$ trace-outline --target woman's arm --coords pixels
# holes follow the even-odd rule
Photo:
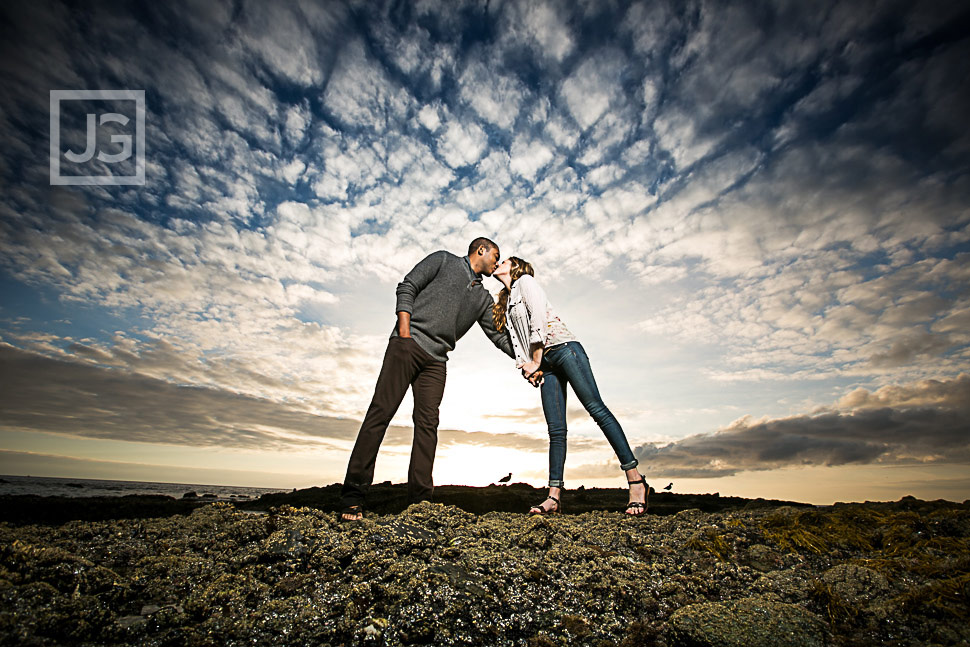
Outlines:
[[[523,275],[517,281],[521,294],[529,315],[529,337],[528,342],[531,352],[533,344],[539,344],[540,348],[544,345],[547,326],[547,300],[545,292],[534,278],[530,275]]]
[[[536,371],[541,363],[544,347],[540,344],[531,344],[530,349],[531,361],[523,364],[521,368],[525,376],[527,377]]]
[[[545,330],[547,326],[546,315],[547,311],[545,293],[534,278],[530,275],[525,275],[516,280],[527,310],[529,335],[528,343],[531,360],[522,366],[523,375],[528,378],[538,370],[543,355]]]

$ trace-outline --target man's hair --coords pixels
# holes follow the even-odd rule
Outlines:
[[[478,237],[471,242],[468,249],[468,255],[471,256],[477,251],[479,247],[484,246],[488,252],[489,251],[494,248],[498,249],[498,245],[490,239],[483,237]]]

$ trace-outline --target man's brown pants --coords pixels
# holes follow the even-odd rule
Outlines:
[[[410,385],[412,389],[414,434],[408,476],[408,499],[410,503],[431,499],[433,488],[432,473],[436,447],[439,410],[446,380],[446,363],[433,358],[417,344],[414,338],[390,337],[372,400],[358,434],[350,459],[341,494],[341,502],[345,506],[362,504],[373,481],[377,455],[388,426],[400,405]]]

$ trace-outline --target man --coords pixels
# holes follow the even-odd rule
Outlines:
[[[501,255],[498,246],[488,238],[477,238],[469,245],[467,257],[459,257],[446,251],[434,252],[416,265],[397,286],[397,324],[391,334],[373,397],[361,426],[350,459],[341,495],[343,521],[360,520],[363,515],[363,504],[374,475],[377,454],[387,428],[410,385],[412,389],[414,433],[408,476],[408,498],[411,503],[430,499],[433,491],[432,472],[437,439],[438,414],[445,383],[447,354],[476,321],[494,345],[514,359],[514,353],[507,335],[496,330],[492,321],[493,299],[482,285],[482,276],[491,276]]]

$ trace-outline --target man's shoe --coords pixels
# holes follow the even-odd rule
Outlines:
[[[361,505],[350,505],[352,506],[347,506],[342,509],[338,517],[338,521],[342,523],[347,523],[357,521],[361,521],[363,518],[363,510]]]

